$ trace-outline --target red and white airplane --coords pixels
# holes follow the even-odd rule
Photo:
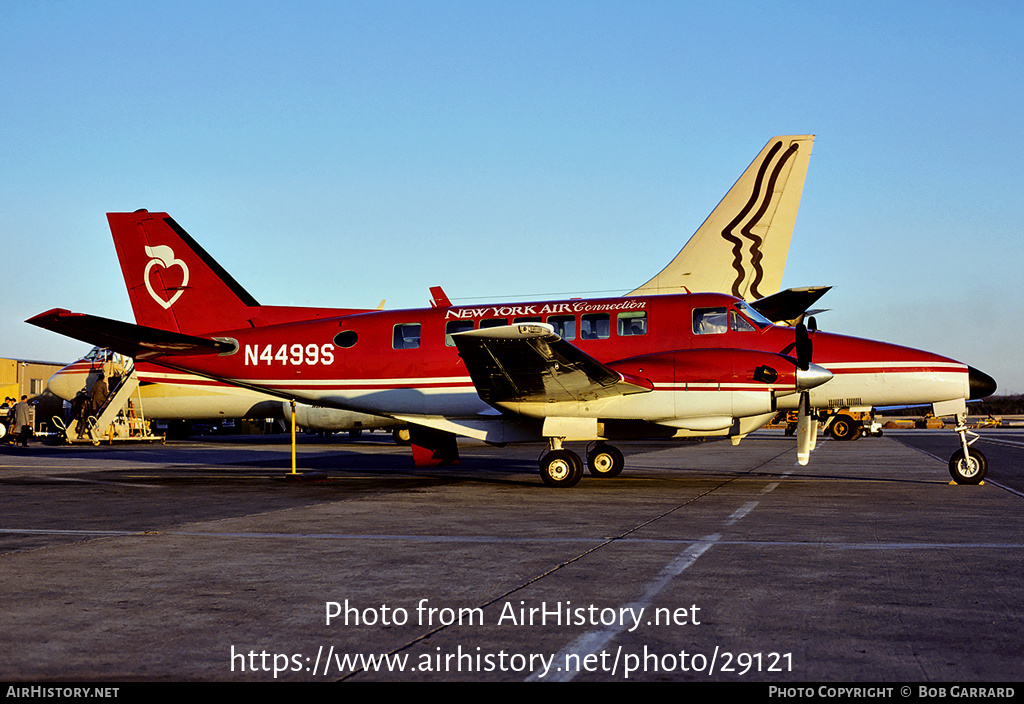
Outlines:
[[[774,320],[798,318],[827,287],[779,292],[813,144],[813,134],[772,137],[705,221],[661,272],[628,295],[649,295],[695,291],[730,293],[753,303],[754,307]],[[180,422],[234,418],[289,418],[291,404],[268,394],[141,361],[134,367],[140,381],[138,393],[146,419]],[[300,404],[295,407],[297,424],[311,431],[357,431],[368,428],[392,428],[398,442],[408,442],[408,432],[400,420],[346,410]],[[101,371],[120,374],[132,360],[119,360],[120,354],[98,347],[62,369],[48,379],[48,390],[69,402],[80,392],[89,390]],[[246,293],[242,297],[253,305],[253,298]]]
[[[541,459],[541,477],[549,486],[574,486],[583,475],[583,460],[562,445],[566,441],[590,441],[587,463],[594,476],[618,476],[625,462],[610,440],[650,437],[730,436],[736,442],[768,422],[779,410],[800,409],[797,457],[805,465],[817,434],[811,409],[933,403],[937,415],[966,415],[966,400],[991,395],[996,384],[988,375],[954,360],[910,348],[816,331],[776,326],[737,296],[712,293],[647,294],[645,287],[621,297],[484,305],[454,306],[439,287],[434,287],[432,308],[411,310],[319,309],[260,306],[168,214],[140,211],[107,214],[138,324],[53,309],[27,322],[157,365],[308,404],[390,417],[409,424],[417,466],[451,463],[458,459],[457,434],[495,443],[548,440],[549,450]],[[969,444],[964,422],[958,423],[962,446],[950,461],[950,472],[958,482],[979,482],[987,469],[983,455]],[[744,215],[724,223],[721,233],[744,245],[739,233],[754,232],[743,220],[757,214],[771,183],[760,178]]]

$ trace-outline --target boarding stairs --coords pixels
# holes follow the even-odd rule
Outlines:
[[[64,429],[66,442],[90,442],[96,445],[105,440],[111,442],[122,440],[149,441],[163,441],[163,436],[152,435],[142,413],[141,394],[135,399],[131,398],[139,388],[139,379],[133,363],[129,358],[124,373],[114,387],[109,392],[103,404],[96,415],[87,419],[85,428],[79,438],[78,419],[71,419]],[[55,424],[59,420],[54,418]]]

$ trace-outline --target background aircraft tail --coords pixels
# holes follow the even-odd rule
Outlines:
[[[108,213],[107,217],[137,323],[143,326],[193,335],[252,326],[252,316],[259,311],[260,304],[246,291],[183,229],[167,214],[140,210],[132,213]]]
[[[727,293],[748,300],[758,299],[779,291],[807,171],[814,135],[793,135],[773,137],[675,258],[656,277],[626,295],[650,295],[708,291]]]

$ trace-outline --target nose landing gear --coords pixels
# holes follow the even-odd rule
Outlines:
[[[980,484],[987,473],[987,459],[981,451],[971,447],[980,437],[977,433],[971,432],[966,425],[966,412],[956,414],[957,423],[954,432],[958,433],[961,443],[961,448],[954,452],[949,461],[949,473],[954,482],[958,484]],[[972,437],[968,441],[968,436]]]

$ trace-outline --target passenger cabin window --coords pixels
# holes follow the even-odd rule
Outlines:
[[[576,336],[576,317],[573,315],[564,315],[560,316],[548,316],[547,323],[551,324],[554,328],[555,333],[565,340],[574,340]]]
[[[606,313],[590,314],[581,316],[580,339],[585,340],[605,339],[610,337],[610,315]]]
[[[632,336],[645,335],[647,331],[646,311],[639,311],[635,312],[629,312],[619,313],[617,317],[618,331],[618,336]]]
[[[472,320],[454,320],[446,322],[445,335],[445,345],[451,347],[455,345],[452,334],[471,330],[474,328],[474,324]]]
[[[528,316],[526,317],[519,317],[514,319],[513,323],[517,324],[522,323],[538,323],[542,322],[541,316]]]
[[[393,332],[393,349],[415,349],[420,347],[420,330],[421,326],[419,323],[395,324]]]
[[[500,319],[485,319],[481,321],[480,325],[480,329],[484,329],[498,327],[503,326],[508,324],[508,321],[505,317]]]

